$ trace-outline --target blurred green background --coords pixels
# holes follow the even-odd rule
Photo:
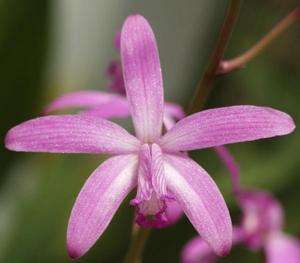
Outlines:
[[[89,1],[75,0],[29,0],[25,1],[11,0],[0,0],[0,53],[1,115],[0,134],[3,142],[7,129],[21,122],[39,115],[43,106],[52,99],[68,91],[83,89],[105,90],[108,80],[105,71],[109,61],[118,58],[112,43],[115,31],[119,29],[125,17],[133,13],[141,13],[150,21],[157,37],[164,77],[166,99],[186,106],[203,71],[223,18],[227,1],[207,0],[174,1],[118,0]],[[68,217],[75,199],[82,185],[92,171],[104,160],[104,156],[14,153],[0,147],[1,176],[0,181],[0,262],[10,263],[41,262],[69,262],[65,247],[65,237]],[[300,123],[299,91],[300,75],[300,22],[288,30],[261,55],[242,69],[228,75],[219,77],[206,107],[245,104],[264,105],[274,107],[287,112],[294,117],[296,124]],[[250,187],[267,189],[273,192],[283,204],[286,214],[285,230],[295,235],[300,234],[299,188],[300,184],[300,134],[297,130],[291,136],[229,146],[241,166],[243,184]],[[239,54],[251,46],[277,22],[297,6],[298,1],[287,0],[243,1],[240,17],[226,53],[228,58]],[[128,246],[133,216],[133,209],[126,200],[105,233],[92,249],[77,262],[121,262]],[[196,234],[188,220],[184,218],[176,225],[166,229],[153,231],[147,244],[143,262],[178,262],[182,245]],[[230,186],[227,172],[211,149],[192,153],[193,157],[210,173],[220,187],[230,207],[234,222],[238,220],[238,211],[230,195]],[[240,247],[233,250],[232,254],[219,262],[263,262],[263,254],[250,252]]]

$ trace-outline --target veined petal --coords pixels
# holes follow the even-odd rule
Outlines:
[[[151,166],[152,160],[151,155],[151,151],[148,144],[145,144],[141,146],[139,154],[138,176],[138,182],[136,202],[139,203],[143,201],[144,200],[149,200],[151,197],[153,190],[151,176]],[[133,200],[132,203],[136,203]]]
[[[232,226],[229,212],[221,193],[214,182],[204,169],[202,169],[199,165],[189,158],[184,156],[179,156],[164,154],[165,166],[165,172],[167,188],[173,194],[176,201],[181,205],[184,212],[201,236],[212,248],[218,255],[225,255],[231,250],[232,236]]]
[[[159,144],[165,151],[187,151],[197,149],[205,148],[227,144],[254,140],[288,134],[294,130],[295,125],[291,117],[285,113],[271,108],[252,106],[234,106],[207,110],[192,115],[181,120],[169,131],[160,139]]]
[[[152,172],[152,184],[157,196],[159,197],[163,197],[167,195],[166,190],[165,178],[163,160],[163,155],[160,147],[156,144],[152,144],[151,150],[152,160]]]
[[[89,90],[79,91],[68,93],[54,100],[45,107],[44,112],[46,114],[56,110],[60,110],[70,108],[74,108],[93,109],[109,103],[117,101],[121,103],[127,100],[122,96],[108,93],[104,92]]]
[[[83,115],[59,115],[57,116],[50,116],[42,117],[30,120],[16,126],[9,131],[6,136],[5,143],[7,148],[14,151],[37,152],[66,153],[98,153],[115,154],[132,153],[138,150],[140,143],[135,137],[131,135],[124,129],[118,125],[104,119],[97,118],[93,116]]]
[[[88,179],[79,194],[73,207],[69,221],[67,235],[67,243],[69,256],[73,258],[79,258],[89,250],[101,235],[107,227],[116,211],[123,200],[136,184],[137,155],[124,155],[122,156],[116,156],[107,160],[98,167]]]
[[[291,236],[282,233],[278,233],[278,234],[271,237],[267,243],[265,247],[265,251],[266,255],[267,263],[299,263],[300,257],[300,241],[297,239]]]
[[[163,85],[158,51],[154,35],[150,26],[146,20],[141,15],[135,15],[127,18],[123,26],[121,33],[121,58],[125,85],[127,96],[129,102],[134,125],[136,131],[137,137],[146,143],[155,142],[161,136],[163,113]]]

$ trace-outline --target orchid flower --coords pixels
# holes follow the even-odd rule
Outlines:
[[[85,114],[46,116],[27,121],[11,129],[6,136],[6,146],[9,150],[31,152],[110,154],[114,156],[103,162],[92,174],[85,183],[76,200],[70,216],[67,233],[67,243],[69,255],[75,259],[86,253],[102,234],[107,227],[121,203],[133,188],[137,186],[137,195],[130,203],[136,207],[137,215],[136,221],[142,226],[148,226],[148,222],[154,219],[158,222],[165,222],[166,200],[176,200],[192,224],[201,236],[218,255],[226,255],[230,251],[232,240],[232,226],[228,208],[216,184],[204,169],[182,152],[227,144],[254,140],[287,134],[293,131],[295,126],[290,116],[277,110],[265,107],[249,106],[233,106],[202,111],[182,119],[162,136],[162,128],[164,107],[163,86],[158,51],[154,35],[148,22],[139,14],[127,18],[121,30],[121,57],[124,81],[130,110],[135,130],[136,136],[130,134],[120,126],[110,121],[91,114]]]
[[[258,250],[263,249],[267,263],[279,263],[283,262],[290,263],[298,263],[300,258],[300,241],[293,237],[282,232],[283,220],[283,211],[279,202],[269,193],[265,191],[251,190],[245,190],[240,185],[238,167],[233,157],[225,147],[222,146],[215,149],[229,170],[232,181],[234,195],[242,212],[242,219],[239,225],[233,226],[233,245],[244,244],[249,250]],[[182,263],[214,263],[218,261],[218,257],[202,238],[197,236],[186,244],[182,252]]]

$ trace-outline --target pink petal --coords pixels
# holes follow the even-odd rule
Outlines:
[[[68,93],[54,100],[45,107],[44,112],[46,114],[56,110],[60,110],[70,108],[74,108],[93,109],[109,103],[117,101],[123,103],[126,101],[124,97],[119,95],[113,94],[98,91],[88,90],[83,91],[79,91]]]
[[[138,203],[143,201],[145,200],[149,200],[151,197],[153,189],[151,181],[151,169],[152,163],[151,152],[150,148],[148,144],[145,144],[140,147],[139,156],[138,177],[137,195],[135,199]]]
[[[201,237],[197,236],[188,242],[184,247],[181,255],[182,261],[182,263],[211,263],[215,262],[219,259],[217,255],[213,253],[213,251],[208,245]],[[235,245],[239,243],[243,240],[243,236],[242,231],[239,227],[234,227],[233,230],[233,245]]]
[[[300,261],[300,241],[292,236],[286,235],[282,233],[279,233],[270,238],[266,245],[265,250],[267,261],[265,262],[272,263],[299,263]]]
[[[151,150],[152,160],[152,165],[151,169],[152,175],[152,185],[155,192],[158,197],[163,197],[167,195],[166,192],[166,185],[164,172],[163,157],[162,151],[160,147],[156,144],[152,144]]]
[[[240,178],[239,167],[234,158],[231,154],[229,150],[224,146],[215,146],[214,149],[223,162],[229,172],[231,179],[233,192],[236,193],[240,192],[241,191]]]
[[[192,115],[181,120],[168,132],[163,136],[159,143],[164,150],[171,151],[185,151],[223,145],[233,143],[248,141],[288,134],[294,130],[295,126],[291,117],[285,113],[271,108],[252,106],[234,106],[207,110]]]
[[[5,144],[7,148],[14,151],[37,152],[66,153],[102,153],[113,154],[130,153],[138,150],[140,142],[121,127],[109,121],[92,116],[84,115],[59,115],[57,116],[49,116],[32,119],[14,127],[6,134]]]
[[[155,142],[161,136],[163,113],[163,87],[159,57],[158,51],[154,35],[150,26],[146,20],[141,15],[135,15],[127,18],[123,26],[121,33],[121,56],[124,80],[128,99],[130,106],[133,121],[137,136],[144,142]]]
[[[99,166],[88,179],[79,194],[73,207],[69,221],[67,235],[67,243],[69,256],[72,258],[79,258],[89,250],[101,235],[107,227],[116,211],[123,200],[136,184],[137,155],[124,155],[110,158]]]
[[[177,156],[165,154],[165,171],[167,187],[171,193],[173,193],[176,200],[182,207],[183,210],[195,228],[206,242],[207,242],[218,255],[227,255],[231,248],[232,236],[232,226],[229,212],[221,193],[216,185],[209,175],[199,165],[189,158],[184,156]]]

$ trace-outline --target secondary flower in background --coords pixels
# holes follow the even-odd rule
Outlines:
[[[144,227],[154,218],[156,222],[164,222],[166,214],[166,200],[176,200],[195,228],[218,255],[226,255],[231,248],[232,236],[232,226],[228,209],[220,192],[215,183],[203,168],[181,152],[233,143],[253,140],[288,134],[296,128],[290,116],[280,111],[265,107],[247,106],[235,106],[208,110],[194,114],[177,122],[172,129],[162,136],[162,126],[164,109],[163,88],[159,57],[154,35],[148,22],[140,15],[127,17],[121,32],[121,58],[125,87],[135,130],[136,137],[131,135],[117,124],[90,114],[47,116],[27,121],[11,129],[6,136],[6,148],[17,151],[69,153],[101,153],[115,155],[104,162],[94,171],[81,190],[74,205],[69,221],[67,239],[69,255],[74,258],[80,257],[92,246],[105,230],[122,201],[133,188],[137,185],[137,196],[130,202],[136,206],[137,222]]]
[[[283,220],[283,211],[279,202],[269,193],[265,191],[253,190],[246,190],[241,187],[239,181],[239,176],[238,167],[230,153],[223,147],[218,147],[217,152],[229,170],[232,181],[233,192],[240,208],[242,212],[242,218],[239,225],[234,226],[233,231],[233,245],[242,244],[253,251],[263,249],[265,254],[266,262],[271,263],[279,263],[283,262],[290,263],[298,263],[300,259],[300,241],[293,237],[282,232]],[[182,254],[182,263],[213,263],[218,261],[218,257],[209,246],[208,246],[201,237],[196,237],[188,242],[184,248]]]

